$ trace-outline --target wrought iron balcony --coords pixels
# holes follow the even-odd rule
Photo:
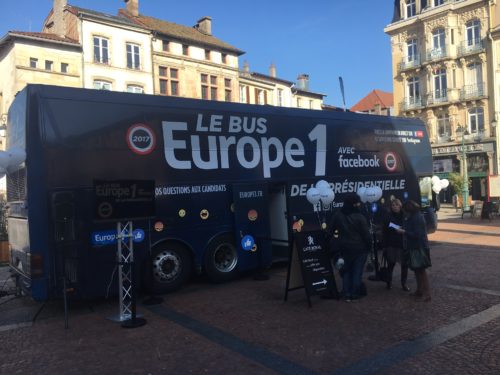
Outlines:
[[[445,103],[449,101],[447,90],[435,90],[433,94],[429,94],[427,97],[426,104],[429,105]]]
[[[435,48],[428,50],[427,51],[426,60],[428,61],[432,61],[442,59],[448,57],[449,57],[449,53],[444,46],[439,48]]]
[[[444,143],[448,143],[452,141],[454,141],[453,140],[448,133],[444,133],[437,136],[437,143],[440,144]]]
[[[404,99],[404,101],[400,103],[400,107],[401,111],[407,111],[423,107],[423,105],[421,97],[409,97]]]
[[[471,133],[471,135],[472,139],[476,142],[480,142],[481,141],[486,137],[486,133],[484,129],[480,129],[479,131],[475,131]]]
[[[460,97],[461,100],[465,100],[479,98],[483,97],[486,95],[485,90],[485,84],[486,83],[482,82],[480,83],[468,85],[463,86]]]
[[[420,66],[421,65],[420,56],[421,55],[413,55],[411,56],[404,56],[402,61],[399,65],[399,71],[402,71],[416,68]]]
[[[484,40],[479,38],[474,39],[461,42],[457,52],[459,56],[467,55],[481,52],[485,50],[485,45]]]

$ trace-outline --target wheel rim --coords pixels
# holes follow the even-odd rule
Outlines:
[[[164,250],[156,255],[153,261],[153,274],[156,281],[164,283],[165,282],[169,282],[177,278],[181,272],[182,262],[179,255],[175,252],[167,250]]]
[[[213,253],[213,264],[219,272],[228,273],[234,270],[237,264],[238,258],[236,248],[232,244],[228,243],[223,243],[218,245]]]

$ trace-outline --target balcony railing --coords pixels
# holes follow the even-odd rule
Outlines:
[[[486,136],[486,133],[484,129],[482,127],[481,129],[471,132],[471,137],[475,142],[479,142],[483,140]]]
[[[485,96],[485,82],[475,84],[463,86],[460,96],[461,100],[465,100],[479,98]]]
[[[426,59],[427,61],[431,61],[438,60],[444,58],[449,57],[449,53],[444,46],[439,48],[435,48],[428,50],[427,49]]]
[[[449,101],[448,96],[447,90],[435,90],[433,94],[429,94],[427,97],[426,104],[429,105],[445,103]]]
[[[485,47],[484,46],[484,40],[480,39],[481,38],[478,38],[474,39],[461,42],[460,46],[458,48],[458,55],[460,56],[477,53],[484,51]]]
[[[399,65],[399,70],[402,71],[419,67],[421,65],[420,56],[421,55],[414,55],[410,56],[404,56],[402,61]]]
[[[405,98],[405,100],[399,104],[402,111],[406,111],[418,108],[420,108],[423,106],[422,99],[421,97],[408,97],[410,98]]]
[[[442,133],[444,134],[439,134],[437,137],[437,142],[438,144],[451,142],[453,140],[448,133]]]

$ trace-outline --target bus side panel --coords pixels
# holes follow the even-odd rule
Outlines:
[[[166,241],[176,241],[186,245],[191,252],[197,269],[201,271],[205,251],[211,240],[223,234],[232,233],[234,217],[231,207],[232,199],[231,187],[224,183],[198,183],[174,185],[163,183],[157,180],[156,187],[156,215],[151,224],[155,229],[151,235],[153,246],[159,246]]]

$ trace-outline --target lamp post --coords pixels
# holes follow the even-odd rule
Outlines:
[[[470,209],[468,201],[469,195],[468,179],[467,162],[467,155],[464,141],[466,135],[470,135],[466,127],[458,125],[457,130],[462,133],[462,149],[463,169],[462,173],[463,177],[462,198],[463,198],[462,207],[463,211],[469,211]]]

